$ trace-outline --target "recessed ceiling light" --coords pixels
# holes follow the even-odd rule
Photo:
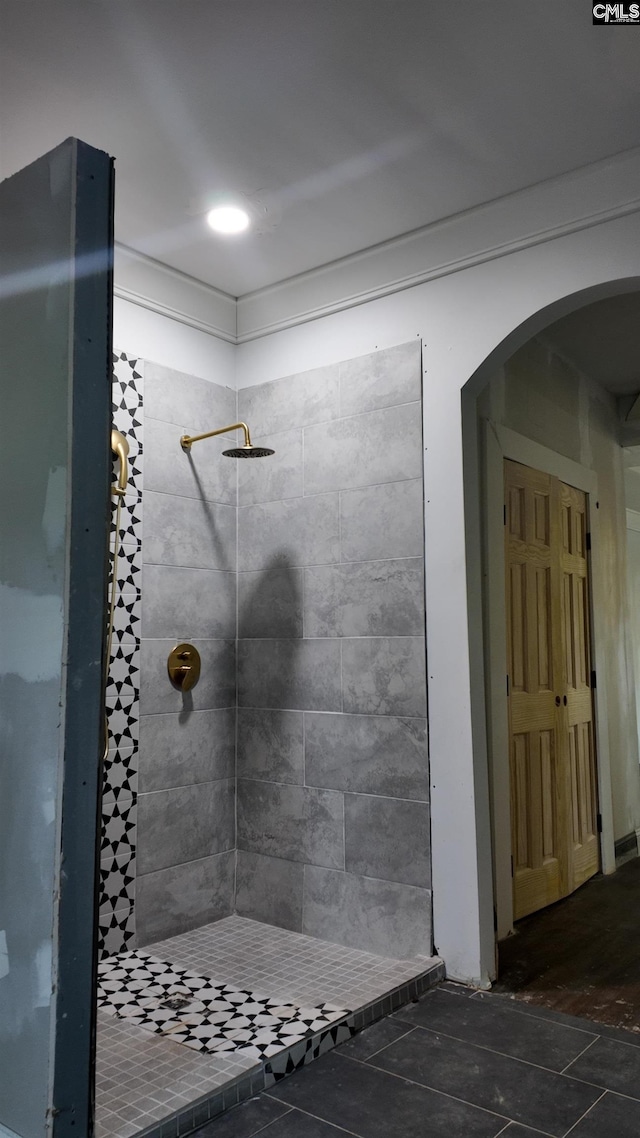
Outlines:
[[[247,211],[237,206],[227,205],[213,208],[207,215],[207,221],[210,227],[218,233],[227,234],[236,234],[244,231],[249,227],[250,217]]]

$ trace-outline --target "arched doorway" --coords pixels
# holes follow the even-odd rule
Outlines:
[[[608,875],[637,849],[640,797],[636,713],[635,645],[627,576],[627,525],[637,525],[635,499],[625,503],[625,468],[638,461],[635,448],[626,463],[621,444],[636,439],[624,418],[640,387],[636,345],[640,314],[640,292],[590,304],[529,340],[498,368],[477,397],[463,397],[470,514],[473,492],[480,504],[482,542],[483,624],[493,863],[494,908],[504,985],[574,1014],[588,1014],[587,972],[606,1021],[620,1025],[637,1019],[633,958],[625,974],[624,931],[635,896],[636,864],[609,886],[597,881],[570,905],[560,906],[540,920],[525,920],[516,925],[520,939],[505,941],[517,921],[571,894],[600,869]],[[583,930],[591,920],[595,930],[603,919],[618,941],[615,966]],[[479,551],[467,549],[470,577]]]
[[[482,543],[482,517],[477,495],[477,473],[481,459],[478,433],[466,431],[459,444],[467,476],[463,482],[465,559],[462,580],[454,580],[461,566],[450,572],[454,562],[449,551],[449,590],[457,586],[458,600],[464,590],[465,608],[455,614],[444,599],[446,590],[442,573],[448,558],[441,553],[429,556],[429,533],[433,542],[435,516],[441,533],[445,499],[436,487],[427,503],[427,542],[428,608],[431,618],[429,640],[431,699],[432,763],[434,769],[434,895],[436,946],[441,948],[443,938],[439,931],[448,923],[447,935],[452,936],[451,915],[456,922],[458,935],[472,948],[481,964],[477,974],[469,974],[450,951],[447,960],[451,974],[483,985],[495,975],[494,930],[496,891],[493,870],[493,845],[487,757],[486,713],[487,685],[485,679],[482,566],[478,553]],[[557,318],[604,297],[638,290],[640,282],[636,276],[603,282],[590,288],[570,293],[537,310],[512,330],[475,370],[462,392],[462,407],[468,407],[495,372],[529,340]],[[444,833],[438,831],[444,817],[465,814],[474,829],[463,836],[461,845],[474,841],[477,910],[463,913],[461,904],[443,901],[442,892],[447,872],[443,856]],[[469,721],[459,717],[455,726],[444,722],[445,706],[433,697],[446,671],[454,672],[455,644],[459,649],[461,625],[464,620],[469,669]],[[443,453],[444,442],[436,443],[428,424],[428,399],[425,414],[425,438],[432,446],[431,464]],[[473,751],[472,781],[460,777],[464,763],[458,761],[468,746]],[[457,763],[445,771],[440,750],[446,738]],[[603,855],[603,868],[613,868],[613,851],[610,825]],[[446,798],[446,813],[440,814],[437,805]],[[606,776],[606,747],[602,748],[602,764]],[[601,789],[601,801],[606,813],[606,793]],[[453,427],[447,441],[450,446],[456,435]],[[599,724],[605,722],[605,710],[601,710]],[[435,606],[438,595],[444,608]],[[448,631],[450,640],[441,652]],[[440,424],[443,401],[440,396]],[[446,844],[451,850],[450,832]]]

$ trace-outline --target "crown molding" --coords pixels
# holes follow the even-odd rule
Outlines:
[[[274,285],[239,298],[237,343],[243,343],[496,259],[640,211],[640,148],[634,149],[516,192]]]
[[[515,253],[640,211],[640,148],[635,148],[484,204],[244,296],[239,299],[123,245],[115,244],[115,296],[233,344],[241,344]]]
[[[237,298],[121,244],[115,243],[114,286],[115,296],[233,344],[237,343]]]

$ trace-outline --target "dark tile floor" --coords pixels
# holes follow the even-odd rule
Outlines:
[[[577,1138],[640,1138],[640,1037],[540,1007],[521,1004],[504,995],[478,992],[445,983],[416,1002],[377,1024],[261,1095],[199,1130],[195,1138],[339,1138],[344,1134],[365,1138],[533,1138],[542,1135]]]

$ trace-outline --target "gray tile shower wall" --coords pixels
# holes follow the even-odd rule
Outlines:
[[[185,454],[178,443],[182,433],[199,433],[236,421],[236,393],[228,388],[148,362],[145,369],[145,535],[143,549],[139,788],[137,826],[136,928],[139,945],[181,932],[233,913],[235,881],[236,531],[237,465],[220,456],[229,439],[213,439]],[[185,696],[170,685],[166,668],[168,652],[180,640],[194,641],[202,656],[202,672],[199,684]]]
[[[142,539],[142,361],[116,356],[115,416],[132,443],[133,484],[122,527],[116,630],[108,693],[110,752],[104,775],[101,922],[102,951],[112,952],[167,937],[236,912],[247,917],[393,957],[430,953],[430,865],[424,622],[420,344],[412,343],[239,392],[145,361],[144,448],[144,543]],[[248,420],[255,440],[275,447],[273,460],[238,464],[220,457],[229,439],[209,440],[185,456],[178,443],[181,433],[203,431],[242,418]],[[171,688],[165,668],[169,649],[182,638],[196,643],[204,662],[200,683],[187,697]]]
[[[426,722],[423,561],[423,514],[420,344],[410,344],[239,391],[237,416],[249,422],[254,440],[275,447],[274,461],[240,464],[238,490],[238,558],[237,913],[391,957],[431,953],[430,848]]]

